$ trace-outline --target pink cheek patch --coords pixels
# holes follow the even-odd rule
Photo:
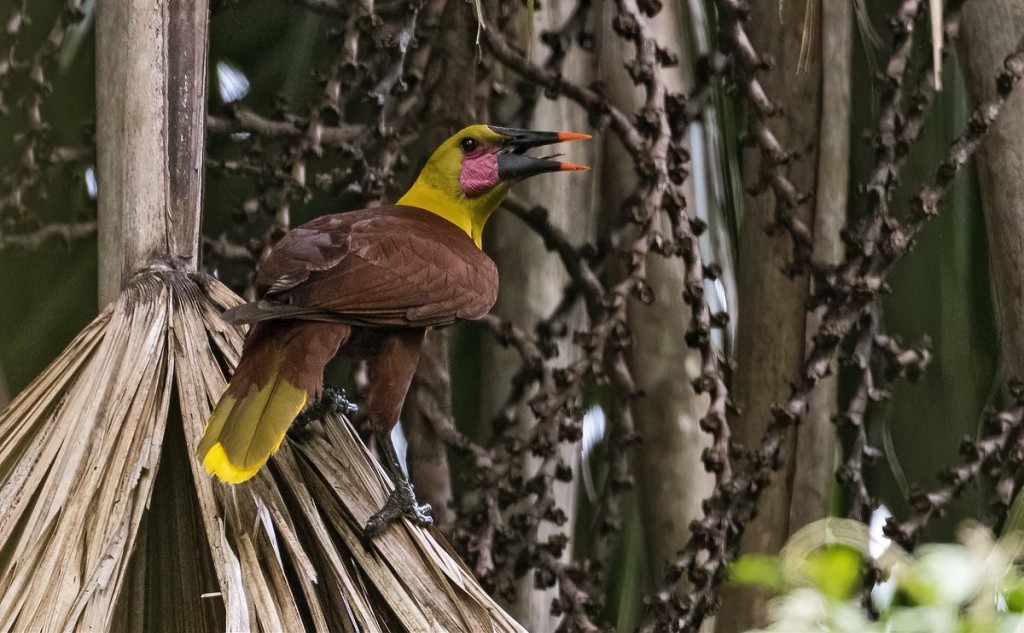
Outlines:
[[[498,169],[496,155],[490,152],[485,151],[478,154],[465,156],[462,161],[460,176],[460,184],[463,191],[468,197],[476,197],[486,192],[498,182]]]

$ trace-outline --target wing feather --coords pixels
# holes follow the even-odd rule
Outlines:
[[[276,318],[304,318],[312,320],[333,320],[360,325],[428,327],[448,324],[458,319],[479,319],[487,313],[496,301],[498,282],[495,264],[458,227],[437,215],[412,207],[392,206],[325,216],[298,227],[280,240],[262,266],[256,281],[261,300],[234,311],[233,317],[240,320],[264,320]]]

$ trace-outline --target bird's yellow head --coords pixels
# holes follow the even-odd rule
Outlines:
[[[414,184],[397,203],[422,208],[444,217],[464,230],[480,247],[483,226],[507,194],[511,185],[528,177],[547,172],[587,170],[585,166],[526,156],[526,150],[559,142],[590,138],[590,135],[566,132],[539,132],[479,124],[466,127],[448,139],[435,150]]]

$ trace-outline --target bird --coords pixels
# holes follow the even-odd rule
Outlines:
[[[250,324],[237,367],[208,420],[196,452],[208,473],[231,485],[252,478],[280,446],[294,420],[324,397],[324,366],[337,355],[367,361],[368,380],[363,407],[367,425],[376,440],[394,487],[383,507],[366,522],[363,533],[371,539],[403,515],[418,525],[431,525],[430,505],[420,505],[397,457],[391,437],[416,368],[426,330],[484,317],[495,304],[498,290],[498,267],[482,250],[483,227],[516,182],[544,173],[588,170],[586,166],[526,155],[528,150],[557,143],[591,138],[587,133],[546,132],[475,123],[446,139],[431,155],[412,186],[395,204],[320,216],[290,231],[274,245],[256,274],[257,300],[226,310],[221,317],[230,324]]]

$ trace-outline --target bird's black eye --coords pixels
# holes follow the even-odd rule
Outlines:
[[[479,141],[472,137],[463,138],[460,142],[460,146],[463,152],[467,154],[472,152],[476,150],[480,145]]]

